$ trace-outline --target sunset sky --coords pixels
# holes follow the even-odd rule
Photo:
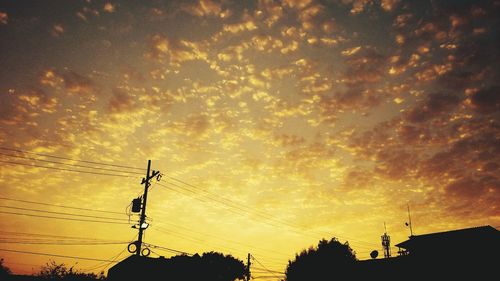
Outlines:
[[[407,205],[410,209],[414,235],[482,225],[500,226],[500,37],[500,1],[306,0],[231,1],[227,0],[170,1],[0,1],[0,257],[17,274],[34,273],[49,260],[96,272],[109,268],[110,262],[30,254],[26,252],[109,260],[127,257],[126,243],[134,240],[137,231],[131,228],[137,216],[128,224],[127,207],[141,192],[148,159],[163,175],[160,182],[153,179],[146,212],[151,221],[144,242],[189,253],[219,251],[245,260],[249,252],[265,267],[282,273],[295,253],[316,244],[322,238],[338,237],[341,242],[348,241],[359,259],[367,259],[373,249],[379,250],[385,222],[393,245],[409,237]],[[151,248],[156,254],[170,256],[176,253]],[[255,276],[270,274],[256,269]]]

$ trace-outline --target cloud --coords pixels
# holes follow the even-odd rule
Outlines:
[[[123,89],[118,88],[114,88],[112,91],[112,95],[109,100],[107,105],[107,109],[110,113],[114,114],[127,113],[134,110],[136,108],[136,104],[134,98],[128,93]]]
[[[373,0],[343,0],[342,2],[345,4],[352,4],[352,7],[350,11],[351,14],[358,14],[363,12],[367,7],[368,6],[373,5]]]
[[[221,14],[222,8],[222,7],[220,3],[216,1],[208,0],[200,0],[195,2],[195,4],[183,6],[183,10],[188,13],[192,15],[203,17],[204,16],[217,16],[224,17],[222,13]]]
[[[303,9],[309,5],[314,1],[312,0],[283,0],[283,4],[288,7],[291,8],[299,9]]]
[[[401,0],[381,0],[381,5],[382,9],[388,12],[392,11],[400,4]]]
[[[470,96],[471,103],[475,110],[481,113],[492,113],[497,112],[500,108],[500,87],[495,86],[493,87],[487,88],[479,90]]]
[[[289,146],[291,149],[284,152],[283,159],[277,159],[276,167],[285,169],[306,177],[310,177],[320,170],[326,169],[328,171],[332,168],[337,166],[337,162],[334,157],[335,157],[336,148],[320,141],[315,141],[308,144],[303,144],[299,146]]]
[[[116,8],[116,5],[113,4],[109,2],[106,2],[103,7],[103,11],[110,13],[111,13],[115,12]]]
[[[305,144],[306,141],[304,137],[296,135],[283,134],[279,134],[274,136],[275,140],[281,146],[296,146],[300,145]]]
[[[31,128],[37,128],[39,125],[39,118],[48,114],[52,114],[56,112],[59,102],[57,98],[40,89],[20,90],[10,89],[4,97],[4,101],[0,106],[0,123],[4,124],[6,132],[1,133],[5,133],[11,130],[8,126],[17,126],[16,130],[25,131],[35,134],[35,131]]]
[[[157,34],[152,37],[151,42],[151,51],[145,55],[160,62],[166,62],[173,66],[179,67],[181,63],[196,60],[200,60],[207,61],[208,55],[204,50],[205,48],[201,43],[197,43],[185,40],[171,40],[163,35]]]
[[[182,129],[179,133],[188,137],[194,137],[198,138],[203,136],[208,130],[210,126],[210,122],[206,116],[201,114],[191,115],[185,118],[183,122],[179,122],[175,123],[178,129]]]
[[[449,114],[460,102],[461,100],[457,95],[451,94],[436,93],[432,94],[429,94],[424,101],[418,104],[412,109],[408,111],[405,115],[406,119],[407,120],[413,123],[417,123],[424,122],[428,120],[436,118],[436,117]]]
[[[351,56],[355,54],[360,50],[361,50],[361,46],[356,46],[358,47],[353,47],[342,51],[341,54],[344,56]]]
[[[65,89],[74,94],[85,95],[90,95],[95,93],[96,87],[93,81],[89,77],[81,75],[73,71],[68,71],[63,73],[61,77],[64,82]]]
[[[347,55],[345,62],[345,69],[342,75],[343,82],[347,84],[374,83],[379,82],[385,74],[385,67],[387,63],[386,58],[376,50],[372,48],[363,48],[361,52],[358,46],[349,50],[344,54]]]
[[[258,3],[258,11],[255,17],[259,20],[263,19],[264,24],[269,27],[271,27],[282,18],[284,14],[283,10],[283,6],[277,1],[273,0],[259,0]]]
[[[63,25],[59,24],[53,24],[51,32],[52,36],[57,37],[61,36],[65,31]]]
[[[0,11],[0,24],[7,24],[8,22],[8,14],[6,12]]]
[[[234,34],[241,33],[247,31],[252,31],[257,29],[258,28],[254,18],[253,18],[245,12],[241,21],[237,23],[229,24],[224,24],[223,27],[223,31]]]

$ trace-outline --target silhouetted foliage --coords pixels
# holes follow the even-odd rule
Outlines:
[[[56,280],[79,281],[104,280],[106,279],[102,271],[99,276],[93,273],[86,273],[77,271],[73,269],[73,267],[68,268],[65,264],[58,264],[51,260],[50,262],[43,266],[42,266],[40,271],[37,276],[45,280]]]
[[[2,279],[6,277],[11,274],[11,273],[10,269],[6,266],[4,264],[4,259],[0,259],[0,279]]]
[[[221,281],[231,281],[243,278],[246,267],[242,261],[231,256],[215,252],[209,252],[201,255],[196,254],[192,256],[182,255],[172,257],[167,259],[163,258],[152,258],[131,256],[118,264],[109,270],[108,275],[108,280],[122,280],[126,277],[132,279],[137,278],[150,281],[155,280],[171,280],[196,281],[200,280]]]
[[[294,261],[289,261],[286,271],[286,280],[289,281],[326,280],[334,280],[335,277],[342,276],[342,277],[351,275],[354,271],[355,262],[357,261],[355,254],[347,242],[343,244],[339,242],[336,238],[333,238],[329,241],[324,239],[319,242],[317,248],[312,247],[297,254]]]
[[[211,276],[209,280],[229,280],[242,279],[246,268],[242,261],[235,258],[230,255],[224,256],[223,254],[215,252],[209,252],[203,254],[201,258],[202,262],[202,271],[205,272],[206,276]]]

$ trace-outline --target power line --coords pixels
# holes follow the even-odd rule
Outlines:
[[[67,246],[65,245],[74,246],[81,246],[102,245],[112,245],[127,244],[131,242],[95,242],[81,243],[60,241],[58,242],[31,242],[11,241],[4,241],[0,239],[0,244],[14,244],[35,245],[48,245]]]
[[[55,219],[66,220],[76,221],[87,222],[103,223],[116,224],[128,225],[128,223],[115,222],[109,221],[85,220],[87,219],[85,219],[68,218],[49,216],[37,215],[21,213],[10,212],[0,211],[0,213],[14,215],[18,215],[34,217],[45,218]]]
[[[113,263],[118,261],[119,256],[121,256],[127,249],[127,247],[126,246],[123,250],[116,255],[111,258],[112,261],[108,262],[104,262],[100,263],[96,266],[90,267],[91,268],[82,269],[83,272],[87,272],[92,271],[99,268],[103,268],[101,270],[103,271]]]
[[[178,250],[161,246],[159,246],[147,243],[143,243],[146,247],[150,247],[153,248],[167,251],[180,254],[189,255],[191,256],[193,254]]]
[[[109,166],[121,168],[132,169],[142,171],[146,170],[145,169],[136,167],[120,165],[107,163],[92,161],[82,160],[71,158],[59,156],[50,155],[46,154],[32,152],[24,150],[19,149],[15,149],[4,147],[0,147],[1,150],[13,151],[14,152],[22,153],[40,156],[44,157],[48,157],[58,159],[73,161],[75,161],[92,164],[100,165],[105,166]]]
[[[282,220],[264,212],[256,210],[252,208],[240,205],[228,199],[212,193],[196,186],[170,176],[167,177],[192,188],[205,193],[206,194],[200,194],[192,190],[176,184],[168,181],[168,183],[175,186],[194,194],[197,194],[203,197],[216,202],[232,209],[228,210],[239,215],[246,215],[250,212],[256,215],[270,221],[264,221],[262,222],[275,227],[281,227],[275,224],[277,223],[292,228],[291,230],[296,233],[303,236],[310,236],[311,233],[300,229],[300,227],[298,226]],[[206,203],[208,201],[201,200],[200,198],[191,196],[187,194],[183,193],[176,189],[167,186],[160,183],[156,183],[159,185],[172,190]],[[358,240],[358,243],[364,243],[368,244],[375,245],[374,243],[366,242]],[[372,247],[357,245],[361,248],[371,249]],[[348,237],[344,237],[338,236],[340,238],[348,239]],[[351,241],[355,241],[355,239],[350,239]]]
[[[96,266],[94,266],[89,268],[83,269],[84,272],[88,272],[99,268],[102,268],[102,272],[103,271],[113,263],[119,260],[117,259],[129,248],[127,247],[126,247],[116,255],[109,259],[113,261],[100,263]],[[136,240],[137,236],[138,235],[134,235],[131,240],[134,241]]]
[[[253,250],[257,250],[264,251],[267,253],[272,252],[281,256],[285,257],[289,257],[289,254],[288,254],[271,249],[261,247],[257,247],[253,245],[248,244],[236,241],[217,235],[215,235],[207,233],[201,233],[185,227],[182,227],[172,223],[160,222],[160,224],[168,224],[178,228],[183,228],[192,233],[193,233],[214,238],[225,243],[230,243],[235,244],[249,248]],[[177,235],[184,239],[188,239],[186,237],[193,239],[196,239],[198,243],[202,243],[205,242],[192,236],[191,237],[184,234],[180,235]],[[165,231],[172,232],[172,230],[167,230],[163,228],[159,227],[156,228],[160,228],[155,230],[161,231],[160,230],[160,229],[164,229]],[[232,249],[226,246],[223,246],[225,248],[230,249]],[[168,234],[170,233],[166,233],[164,234]],[[231,250],[235,250],[234,248]]]
[[[94,218],[107,220],[124,221],[123,219],[114,218],[85,215],[70,213],[58,212],[48,211],[36,209],[24,208],[9,206],[0,206],[0,208],[5,208],[19,210],[37,212],[48,213],[52,214],[65,215],[83,217],[90,218]]]
[[[266,268],[253,267],[252,270],[252,271],[256,270],[258,271],[262,271],[274,273],[279,274],[286,274],[283,272],[272,270],[270,270]]]
[[[41,202],[24,200],[11,198],[5,197],[0,197],[0,200],[6,200],[20,202],[34,204],[49,206],[72,209],[79,210],[89,211],[106,213],[110,213],[123,215],[124,213],[113,211],[104,210],[92,209],[76,207],[60,205],[56,204],[45,203]]]
[[[258,210],[255,210],[249,207],[241,206],[237,203],[236,203],[231,200],[212,193],[192,184],[186,182],[180,179],[167,175],[167,177],[178,182],[205,193],[209,195],[208,197],[213,200],[228,206],[242,210],[246,212],[250,211],[262,217],[287,226],[291,227],[295,229],[299,229],[302,235],[306,232],[302,230],[298,226],[277,218],[274,216]],[[376,245],[376,244],[355,239],[350,239],[347,237],[338,236],[336,237],[354,241],[358,240],[358,243],[364,243],[372,245]],[[223,200],[224,202],[219,201]],[[322,236],[322,234],[319,235]]]
[[[33,237],[33,236],[38,237],[47,237],[54,238],[73,239],[81,240],[96,241],[109,241],[109,240],[97,238],[82,237],[72,236],[55,235],[47,234],[32,233],[22,232],[1,231],[0,231],[0,234],[15,235]]]
[[[102,175],[120,177],[125,177],[129,178],[132,176],[113,174],[107,173],[103,173],[87,171],[78,170],[62,168],[39,165],[28,163],[23,163],[11,161],[0,160],[0,162],[8,164],[17,165],[29,166],[41,168],[52,169],[62,171],[66,171],[84,173],[98,175]]]
[[[76,164],[64,163],[61,162],[42,159],[30,157],[15,155],[3,153],[0,152],[0,155],[17,158],[25,159],[29,160],[38,161],[49,163],[62,165],[75,167],[92,169],[97,170],[102,170],[106,171],[123,173],[132,174],[138,174],[142,175],[142,173],[129,171],[118,170],[114,169],[110,169],[102,167],[95,167],[83,165]]]
[[[111,260],[107,260],[101,259],[92,258],[80,257],[63,255],[46,253],[35,252],[27,251],[23,251],[8,249],[1,249],[0,247],[0,251],[10,252],[26,254],[39,255],[56,257],[67,258],[84,260],[99,261],[111,262]]]
[[[257,259],[252,255],[251,254],[252,259],[258,263],[259,265],[263,267],[263,269],[270,273],[271,275],[277,278],[281,278],[280,276],[276,275],[276,273],[280,274],[284,274],[283,275],[285,274],[281,272],[277,272],[269,269],[265,266]]]

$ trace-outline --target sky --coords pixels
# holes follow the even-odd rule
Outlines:
[[[36,273],[49,259],[95,273],[114,264],[106,261],[127,257],[126,245],[138,234],[132,227],[138,215],[127,216],[131,200],[141,194],[148,160],[152,160],[152,169],[162,173],[161,180],[153,179],[148,197],[146,243],[190,253],[217,251],[245,260],[248,252],[264,267],[281,273],[295,253],[316,244],[322,238],[348,241],[359,259],[367,259],[371,250],[381,250],[380,237],[384,232],[384,222],[393,245],[408,239],[408,205],[410,209],[413,235],[484,225],[500,226],[500,164],[499,1],[306,0],[214,1],[14,1],[0,0],[0,256],[14,273]],[[152,256],[176,254],[152,246]],[[98,259],[102,261],[38,255],[34,253]]]

